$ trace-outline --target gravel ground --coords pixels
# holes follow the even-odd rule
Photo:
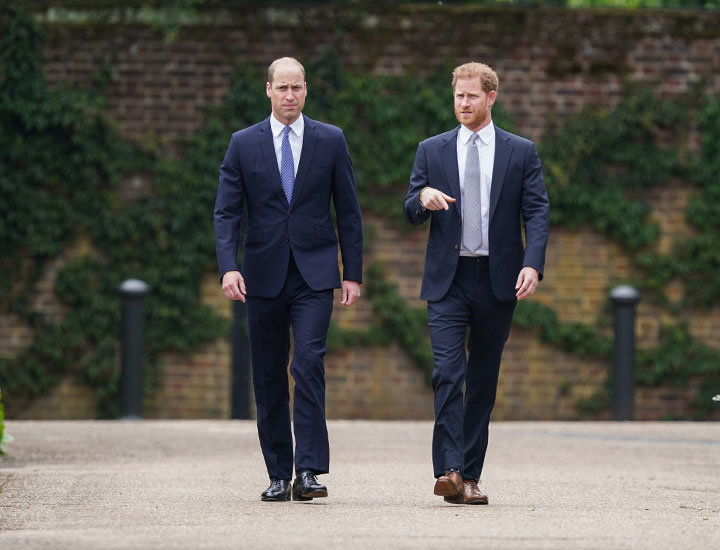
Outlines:
[[[430,460],[431,422],[329,421],[332,473],[319,478],[329,488],[329,497],[308,502],[264,503],[258,497],[268,483],[253,421],[7,421],[6,428],[16,439],[8,446],[9,456],[0,460],[0,549],[26,549],[297,548],[308,547],[381,550],[386,548],[593,549],[720,549],[720,423],[594,423],[512,422],[492,424],[489,450],[481,486],[490,497],[490,506],[448,505],[432,494],[434,480]]]

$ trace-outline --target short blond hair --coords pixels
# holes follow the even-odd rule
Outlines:
[[[459,66],[454,69],[452,75],[452,86],[454,91],[458,79],[474,78],[476,77],[480,79],[481,85],[484,92],[488,93],[493,90],[497,93],[499,86],[498,78],[496,72],[489,66],[485,64],[477,62],[470,62]]]
[[[287,64],[292,65],[296,65],[301,72],[304,80],[306,79],[305,70],[303,66],[297,59],[290,57],[285,57],[274,60],[271,64],[268,69],[268,82],[272,84],[274,76],[274,72],[279,65]]]

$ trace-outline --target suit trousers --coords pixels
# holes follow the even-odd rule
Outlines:
[[[329,445],[325,414],[325,393],[324,360],[327,336],[333,305],[333,289],[315,291],[306,284],[291,254],[284,286],[277,297],[264,298],[248,295],[247,306],[254,390],[257,410],[257,423],[260,442],[269,477],[288,480],[292,479],[293,462],[296,472],[307,469],[316,474],[328,473],[329,469]],[[291,326],[293,334],[293,359],[290,371],[295,381],[292,428],[289,407],[289,386],[287,370],[289,358]],[[295,438],[295,451],[293,456],[293,427]]]
[[[495,402],[501,355],[509,334],[516,301],[500,301],[496,299],[490,284],[488,257],[460,257],[453,281],[448,292],[441,300],[428,302],[428,319],[434,362],[432,381],[434,392],[435,419],[432,448],[434,474],[437,478],[450,468],[458,469],[465,479],[480,479],[487,449],[489,419]]]

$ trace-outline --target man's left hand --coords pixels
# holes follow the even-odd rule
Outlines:
[[[360,285],[357,281],[344,280],[342,283],[342,291],[341,304],[347,306],[351,306],[360,296]]]
[[[537,287],[539,279],[538,272],[535,268],[529,267],[524,267],[521,271],[518,277],[517,282],[515,287],[517,291],[516,296],[518,300],[522,300],[533,295]]]

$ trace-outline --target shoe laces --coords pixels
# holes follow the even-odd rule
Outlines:
[[[316,476],[310,471],[306,471],[301,474],[301,479],[302,477],[304,481],[308,481],[312,482],[316,484],[318,483]]]

